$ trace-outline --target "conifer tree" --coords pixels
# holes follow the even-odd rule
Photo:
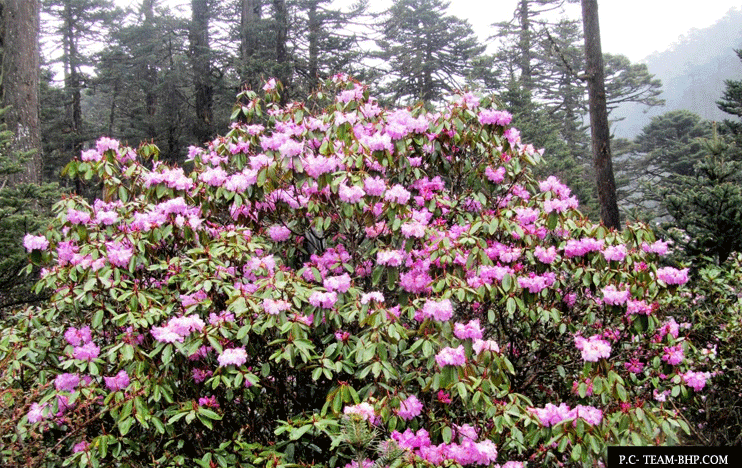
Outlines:
[[[398,0],[386,11],[386,18],[381,26],[382,39],[377,42],[380,49],[378,56],[385,61],[391,80],[386,86],[387,93],[393,101],[410,102],[421,101],[430,102],[441,98],[444,93],[463,85],[463,78],[473,69],[474,59],[486,50],[477,40],[468,22],[445,13],[449,3],[439,0]]]

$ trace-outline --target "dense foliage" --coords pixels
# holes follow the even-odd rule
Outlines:
[[[457,464],[507,466],[600,463],[608,445],[676,443],[689,428],[675,403],[705,388],[711,375],[700,365],[681,315],[670,316],[689,271],[659,265],[668,247],[643,226],[633,226],[620,233],[592,224],[576,210],[576,198],[553,176],[538,182],[529,174],[541,153],[521,141],[508,113],[491,108],[491,99],[464,94],[437,113],[416,108],[382,110],[363,86],[339,74],[306,103],[279,104],[281,85],[268,81],[263,98],[247,91],[232,116],[238,120],[227,135],[189,152],[190,170],[157,161],[157,148],[144,143],[137,151],[104,137],[67,167],[68,175],[101,181],[102,197],[92,203],[73,195],[59,202],[53,227],[23,240],[35,264],[44,266],[39,287],[53,291],[48,305],[18,312],[0,333],[2,463],[36,465],[199,466],[366,465],[369,460],[397,466]]]

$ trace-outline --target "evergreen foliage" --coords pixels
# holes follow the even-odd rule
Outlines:
[[[379,50],[378,57],[384,61],[391,80],[383,86],[391,102],[400,103],[431,102],[440,100],[445,93],[461,88],[464,83],[464,78],[473,71],[475,58],[484,52],[485,47],[478,42],[468,22],[446,13],[448,3],[441,0],[396,0],[388,10],[381,29],[382,37],[378,42]]]
[[[698,263],[708,259],[720,265],[724,263],[732,253],[742,250],[742,168],[742,163],[729,160],[727,155],[731,146],[715,134],[712,140],[706,142],[706,157],[695,166],[693,175],[676,177],[676,186],[663,190],[664,206],[674,221],[665,225],[666,233],[681,247],[680,252]]]
[[[31,292],[35,279],[23,273],[29,263],[27,253],[20,242],[27,233],[35,233],[46,227],[51,217],[51,205],[60,197],[55,184],[33,184],[29,183],[7,184],[7,178],[22,170],[24,161],[30,154],[17,154],[12,152],[11,145],[13,134],[2,125],[0,129],[0,253],[0,319],[5,319],[7,311],[11,308],[17,308],[28,303],[39,301],[41,299]],[[0,108],[0,120],[7,110]]]

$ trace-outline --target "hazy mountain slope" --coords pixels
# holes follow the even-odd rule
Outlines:
[[[684,36],[667,51],[653,54],[642,61],[648,65],[648,70],[663,82],[663,99],[667,100],[664,107],[654,108],[645,113],[645,107],[634,104],[627,104],[618,108],[611,114],[612,118],[626,118],[622,121],[614,123],[613,130],[617,137],[633,138],[649,123],[652,117],[672,110],[687,109],[709,120],[721,120],[729,117],[717,109],[715,102],[721,97],[725,79],[740,79],[742,75],[742,64],[734,53],[734,49],[742,48],[742,9],[732,9],[714,25],[700,30],[694,29]]]

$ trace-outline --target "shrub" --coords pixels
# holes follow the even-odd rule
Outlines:
[[[0,336],[4,404],[3,455],[8,463],[32,460],[39,465],[194,466],[364,465],[429,466],[452,460],[462,465],[591,464],[605,458],[607,445],[673,443],[688,426],[669,402],[688,394],[689,357],[695,354],[682,326],[657,305],[683,287],[687,270],[659,269],[656,262],[666,249],[643,225],[618,233],[590,223],[578,211],[568,188],[552,177],[536,183],[529,172],[541,154],[521,141],[508,113],[491,109],[491,99],[465,94],[438,112],[414,109],[381,110],[361,84],[337,75],[307,102],[278,106],[280,84],[267,83],[264,98],[247,91],[233,115],[238,121],[227,135],[190,151],[191,171],[157,162],[157,148],[144,144],[136,151],[105,137],[67,168],[69,175],[102,180],[103,196],[92,204],[73,196],[58,203],[56,226],[42,234],[50,246],[42,250],[43,239],[29,239],[32,260],[45,266],[38,287],[54,291],[48,306],[18,312]]]

